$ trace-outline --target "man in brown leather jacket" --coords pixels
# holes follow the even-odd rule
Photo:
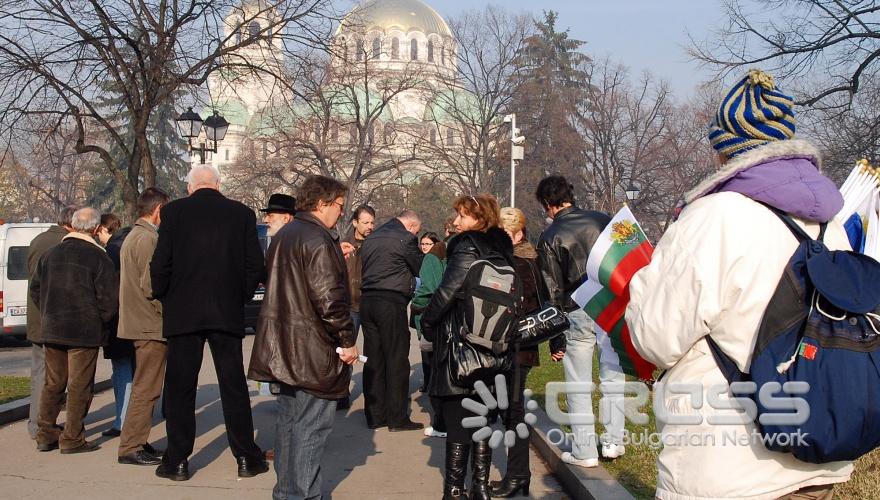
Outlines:
[[[332,429],[336,400],[348,396],[352,365],[358,358],[350,311],[350,297],[346,267],[335,226],[341,214],[347,188],[336,180],[321,176],[312,176],[303,183],[297,195],[297,217],[277,232],[267,254],[268,282],[257,328],[248,376],[254,380],[280,383],[275,441],[275,467],[277,480],[272,498],[320,498],[322,481],[320,465],[325,443]]]

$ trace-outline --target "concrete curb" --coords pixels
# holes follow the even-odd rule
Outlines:
[[[600,465],[595,468],[586,469],[581,467],[569,465],[561,460],[562,451],[548,440],[548,434],[551,430],[560,428],[551,421],[545,412],[539,408],[532,412],[538,419],[530,434],[530,442],[547,464],[567,493],[575,500],[634,500],[633,496],[623,487]]]
[[[0,425],[5,425],[23,419],[27,419],[29,415],[30,403],[31,398],[28,397],[16,400],[0,405]],[[112,381],[107,379],[94,383],[94,392],[97,393],[112,388]]]

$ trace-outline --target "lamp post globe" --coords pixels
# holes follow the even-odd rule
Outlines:
[[[203,119],[190,107],[178,117],[175,120],[180,134],[183,138],[190,139],[198,136],[202,127]]]

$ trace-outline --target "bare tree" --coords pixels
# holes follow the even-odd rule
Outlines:
[[[499,177],[507,168],[509,158],[508,143],[509,132],[501,118],[511,110],[516,88],[515,73],[519,70],[516,63],[524,48],[526,39],[532,35],[533,23],[530,17],[523,15],[514,15],[498,7],[490,6],[481,11],[469,11],[450,21],[450,28],[457,42],[456,56],[458,71],[453,76],[441,79],[436,93],[432,94],[427,103],[428,133],[423,136],[423,146],[438,174],[453,181],[460,192],[468,193],[505,191],[499,187]]]
[[[316,174],[337,178],[348,187],[350,195],[346,197],[345,213],[357,204],[369,202],[374,192],[389,185],[404,186],[404,170],[417,171],[421,165],[416,139],[425,131],[421,125],[396,120],[392,111],[404,96],[420,98],[426,90],[422,68],[417,64],[406,65],[394,71],[378,68],[373,55],[361,46],[361,56],[340,57],[341,51],[314,55],[306,70],[290,77],[289,85],[297,91],[286,94],[284,99],[271,104],[256,119],[245,148],[245,152],[229,170],[232,177],[251,181],[240,185],[242,190],[271,178],[278,189],[291,190],[306,176]]]
[[[716,68],[720,77],[736,69],[759,66],[790,82],[817,80],[824,82],[819,88],[800,89],[798,104],[812,106],[835,94],[841,93],[851,96],[859,92],[865,82],[876,77],[880,55],[880,4],[874,0],[772,0],[746,3],[739,0],[725,0],[723,6],[728,22],[713,32],[706,41],[700,42],[691,39],[689,52],[694,58]]]
[[[332,15],[327,0],[239,0],[134,2],[91,0],[73,3],[60,0],[13,0],[0,4],[0,130],[11,144],[17,139],[18,125],[25,116],[38,115],[54,119],[59,126],[77,130],[75,152],[98,154],[110,174],[119,181],[128,210],[132,212],[141,186],[155,186],[157,172],[151,157],[147,131],[153,111],[183,88],[194,92],[213,72],[225,68],[231,71],[265,73],[274,71],[273,65],[251,66],[241,50],[267,41],[292,48],[321,45],[326,40]],[[102,109],[97,103],[108,94],[118,95],[120,110]],[[131,135],[121,134],[118,129],[119,111],[130,120]],[[110,154],[112,146],[121,151],[126,163]]]

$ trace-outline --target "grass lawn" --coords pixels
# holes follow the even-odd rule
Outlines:
[[[0,376],[0,404],[8,403],[8,402],[29,396],[30,390],[30,378],[24,377]]]
[[[654,449],[646,443],[627,447],[625,455],[613,461],[602,459],[602,466],[611,474],[637,499],[653,499],[656,486],[656,468],[655,461],[660,449]],[[877,492],[880,487],[880,448],[856,461],[854,474],[849,482],[836,486],[834,492],[834,499],[854,499],[877,498]],[[545,386],[547,382],[564,380],[562,364],[554,362],[550,359],[547,344],[541,346],[540,352],[541,366],[533,368],[530,372],[526,386],[535,392],[533,399],[545,408]],[[656,427],[651,406],[648,404],[639,410],[646,413],[650,416],[648,426],[637,426],[627,421],[625,427],[631,435],[656,432]],[[594,358],[593,369],[593,382],[598,384],[598,364]],[[594,412],[598,416],[598,395],[593,394]],[[567,412],[565,397],[560,398],[560,408]],[[597,432],[601,434],[604,430],[603,426],[597,422]],[[637,409],[626,407],[627,414]]]

